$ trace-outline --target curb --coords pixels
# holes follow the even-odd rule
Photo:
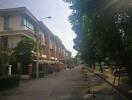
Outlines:
[[[118,88],[111,83],[103,77],[102,76],[92,71],[92,73],[94,73],[94,74],[102,79],[107,83],[114,89],[116,90],[116,91],[119,95],[127,100],[131,100],[131,96],[127,93],[122,90],[123,89]]]

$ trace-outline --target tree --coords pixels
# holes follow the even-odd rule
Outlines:
[[[12,54],[12,50],[10,49],[5,48],[1,48],[0,51],[0,75],[7,75],[8,71],[7,69],[9,64],[13,61],[14,61],[15,58],[14,57]]]
[[[129,6],[129,0],[79,0],[63,0],[70,3],[70,7],[73,11],[69,19],[77,36],[74,40],[75,44],[74,48],[80,52],[82,58],[85,62],[90,64],[90,66],[92,66],[97,62],[101,63],[102,61],[104,62],[106,58],[112,65],[114,61],[114,65],[119,67],[121,66],[125,66],[128,70],[130,80],[132,80],[132,67],[131,69],[132,63],[131,64],[132,58],[132,40],[131,42],[132,34],[131,36],[132,28],[131,29],[132,25],[130,22],[132,21],[132,14],[131,10],[132,6]]]
[[[34,56],[32,52],[35,50],[35,42],[33,40],[26,37],[22,38],[22,39],[18,44],[16,48],[14,50],[14,55],[16,56],[17,62],[20,62],[22,64],[27,64],[25,65],[32,63],[33,57]]]

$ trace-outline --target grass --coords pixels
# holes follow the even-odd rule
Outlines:
[[[121,77],[121,83],[125,84],[129,84],[129,80],[128,77]]]

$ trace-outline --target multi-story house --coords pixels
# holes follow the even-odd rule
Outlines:
[[[10,9],[1,9],[0,12],[0,32],[1,40],[3,43],[6,42],[6,45],[3,45],[8,48],[13,48],[17,46],[17,45],[20,41],[23,36],[25,36],[31,38],[35,40],[34,31],[36,23],[37,25],[37,20],[27,9],[23,8],[14,8]]]
[[[0,9],[0,47],[8,48],[12,49],[15,48],[22,39],[23,37],[27,37],[32,39],[36,42],[37,41],[36,36],[40,38],[38,40],[39,44],[39,62],[38,60],[40,67],[39,65],[39,70],[43,71],[44,73],[45,69],[44,67],[48,64],[48,65],[50,64],[54,65],[57,63],[55,62],[60,62],[64,60],[64,56],[65,56],[64,52],[65,48],[60,39],[49,30],[44,23],[36,19],[29,10],[24,7],[20,7],[18,8]],[[27,68],[29,71],[30,72],[26,74],[32,74],[33,71],[35,71],[35,68]],[[36,61],[35,59],[34,61]]]

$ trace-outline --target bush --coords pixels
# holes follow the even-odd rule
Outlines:
[[[20,81],[20,77],[16,75],[11,75],[13,76],[4,76],[0,78],[0,91],[5,90],[16,87],[18,86]]]

